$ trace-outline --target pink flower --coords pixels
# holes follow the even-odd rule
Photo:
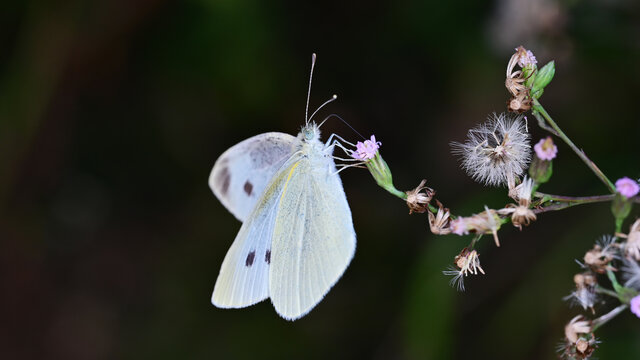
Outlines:
[[[466,219],[462,217],[458,217],[450,222],[450,226],[449,226],[452,233],[459,235],[465,235],[469,233],[469,232],[467,228],[467,224]]]
[[[631,299],[630,304],[630,308],[631,312],[635,314],[639,319],[640,317],[640,295],[638,295]]]
[[[514,49],[521,54],[518,61],[518,65],[523,68],[529,65],[533,66],[537,64],[537,60],[533,53],[529,50],[527,50],[522,47],[517,47],[519,48]]]
[[[363,142],[357,142],[356,146],[356,150],[352,152],[351,156],[356,159],[365,161],[374,158],[378,150],[382,143],[376,140],[374,135],[372,135],[370,140],[366,140]]]
[[[617,180],[615,184],[617,192],[627,198],[630,198],[636,195],[640,192],[640,187],[636,181],[631,179],[627,177],[624,177]]]
[[[555,158],[558,150],[551,137],[547,137],[546,139],[541,139],[534,147],[537,157],[543,160],[549,161]]]

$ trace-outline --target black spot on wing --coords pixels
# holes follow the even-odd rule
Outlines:
[[[245,263],[246,266],[249,267],[253,265],[255,257],[255,251],[251,251],[247,256]]]
[[[217,182],[221,185],[220,190],[223,195],[226,195],[229,189],[231,178],[229,171],[227,167],[223,167],[217,177]]]
[[[265,255],[265,262],[268,264],[270,264],[271,256],[271,252],[268,248],[268,250],[266,250]]]
[[[244,185],[244,190],[248,197],[252,195],[253,185],[247,180]]]

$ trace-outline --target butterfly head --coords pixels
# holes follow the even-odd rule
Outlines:
[[[304,142],[308,143],[316,141],[318,141],[320,137],[320,130],[318,126],[315,122],[312,122],[308,124],[303,126],[299,135],[300,139]]]

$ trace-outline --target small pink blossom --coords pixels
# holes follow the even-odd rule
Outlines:
[[[630,304],[630,308],[631,312],[637,316],[639,319],[640,317],[640,295],[638,295],[631,299]]]
[[[465,235],[469,233],[467,228],[467,224],[466,219],[462,217],[458,217],[450,222],[450,226],[449,226],[452,233],[459,235]]]
[[[540,140],[535,146],[534,144],[534,149],[538,158],[542,160],[550,161],[556,157],[558,150],[551,137],[549,137]]]
[[[363,142],[357,142],[356,146],[356,150],[352,152],[351,156],[356,159],[365,161],[374,158],[378,150],[382,143],[376,140],[374,135],[372,135],[370,140],[365,140],[363,144]]]
[[[523,68],[527,66],[533,66],[537,64],[537,60],[533,53],[529,50],[525,50],[523,47],[519,47],[515,49],[515,50],[520,53],[520,56],[518,61],[518,65]]]
[[[627,198],[630,198],[636,195],[640,192],[640,187],[636,181],[627,177],[624,177],[617,180],[615,184],[617,192]]]

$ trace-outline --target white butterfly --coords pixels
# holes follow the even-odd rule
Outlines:
[[[305,116],[305,125],[297,137],[278,132],[264,133],[242,141],[224,152],[216,162],[209,178],[209,184],[214,193],[226,208],[243,223],[223,262],[212,294],[212,303],[219,308],[242,308],[270,298],[278,314],[287,320],[295,320],[305,315],[318,304],[345,271],[355,252],[356,238],[350,211],[343,188],[334,163],[332,138],[324,145],[320,140],[319,127]],[[314,53],[311,71],[312,77],[315,60]]]

